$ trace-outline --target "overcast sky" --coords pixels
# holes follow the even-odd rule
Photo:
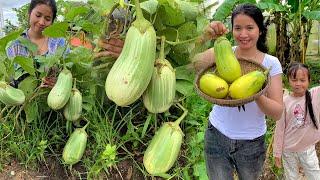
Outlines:
[[[17,19],[16,15],[14,11],[12,11],[12,8],[18,8],[30,2],[30,0],[0,0],[0,7],[2,8],[3,12],[4,19],[9,19],[11,22],[16,23],[17,23]]]

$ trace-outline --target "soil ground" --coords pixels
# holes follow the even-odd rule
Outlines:
[[[55,180],[68,180],[85,179],[86,173],[73,175],[67,173],[64,167],[61,166],[58,161],[57,161],[52,158],[47,161],[47,165],[43,164],[40,164],[37,170],[27,169],[16,161],[13,161],[9,164],[5,165],[0,175],[0,180],[42,180],[46,179]],[[110,175],[104,175],[96,179],[120,180],[144,180],[144,176],[142,174],[139,170],[135,169],[133,163],[129,161],[123,161],[118,164],[116,169],[111,170]],[[272,171],[271,172],[270,166],[268,161],[266,161],[265,168],[261,178],[261,180],[276,180],[276,178]],[[320,142],[316,146],[318,158],[320,154]],[[76,167],[76,169],[81,172],[81,167]],[[302,172],[302,178],[299,180],[304,180],[303,174]]]

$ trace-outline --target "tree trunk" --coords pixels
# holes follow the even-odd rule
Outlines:
[[[301,56],[301,48],[300,50],[301,44],[301,38],[302,40],[301,33],[301,28],[300,23],[296,22],[293,22],[293,26],[292,33],[290,35],[291,39],[290,37],[290,62],[302,62]],[[298,21],[298,20],[299,19],[295,20]]]
[[[276,49],[277,47],[276,56],[278,58],[283,68],[284,67],[288,64],[289,51],[290,47],[289,38],[287,34],[287,22],[284,14],[280,12],[276,12],[274,21],[276,25],[277,42]]]

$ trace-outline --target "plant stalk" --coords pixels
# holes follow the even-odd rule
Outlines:
[[[183,114],[174,122],[174,125],[179,126],[180,122],[184,119],[188,112],[189,111],[185,108],[179,103],[177,103],[178,107],[183,110]]]
[[[202,37],[200,36],[190,39],[182,41],[175,42],[171,41],[166,41],[166,43],[167,43],[174,46],[177,45],[178,45],[191,42],[199,39],[200,38]]]
[[[137,19],[139,20],[144,19],[143,12],[142,14],[142,9],[141,9],[139,0],[135,0],[135,6],[137,15]]]
[[[165,47],[165,36],[161,36],[161,47],[159,57],[159,59],[165,59],[164,51]]]

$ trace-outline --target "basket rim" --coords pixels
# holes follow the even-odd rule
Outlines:
[[[263,94],[265,94],[265,93],[268,88],[270,84],[271,78],[269,73],[268,73],[266,81],[263,86],[262,90],[261,90],[257,93],[244,99],[220,99],[214,98],[202,92],[199,87],[199,81],[201,76],[205,73],[211,69],[215,71],[216,65],[214,62],[213,66],[210,66],[203,69],[199,71],[196,75],[196,77],[194,83],[197,94],[206,100],[214,104],[222,106],[233,107],[241,106],[248,103],[253,101]],[[248,59],[238,58],[238,61],[246,61],[255,65],[262,69],[263,69],[263,71],[267,70],[267,68],[263,66],[259,63],[255,61]]]

